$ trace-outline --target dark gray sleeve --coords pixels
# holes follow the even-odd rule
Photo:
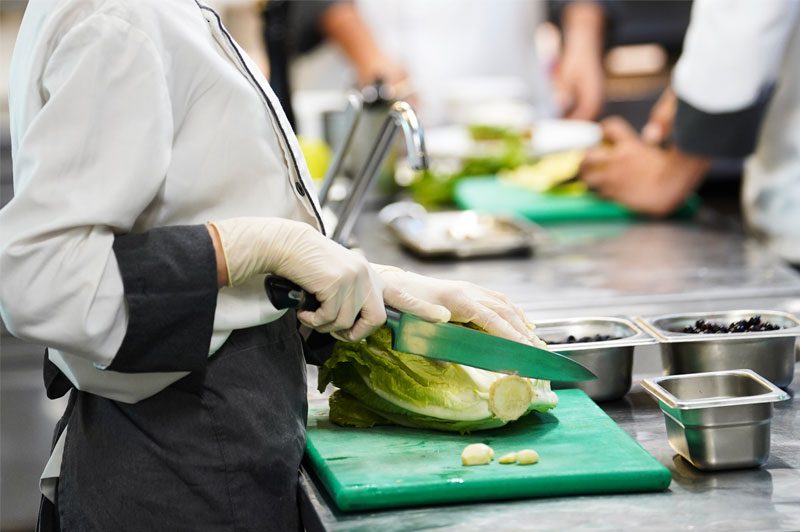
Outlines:
[[[605,17],[605,31],[603,36],[605,47],[608,47],[609,38],[612,32],[618,11],[617,3],[613,0],[592,0],[592,2],[603,9]],[[546,0],[546,9],[547,19],[560,29],[563,29],[563,20],[564,12],[569,5],[583,0]]]
[[[562,27],[562,18],[565,10],[570,4],[583,1],[584,0],[547,0],[545,4],[548,20],[559,27]],[[611,0],[592,0],[592,2],[603,8],[606,13],[606,16],[612,16],[619,8],[619,1]]]
[[[294,37],[297,52],[301,54],[309,52],[325,40],[320,24],[322,16],[331,7],[339,3],[344,3],[348,0],[296,0],[290,3],[289,24],[291,33]]]
[[[139,234],[116,235],[113,248],[122,277],[129,318],[126,334],[120,348],[112,362],[106,369],[121,372],[149,372],[194,371],[203,369],[207,362],[218,293],[216,259],[212,241],[204,225],[161,227]]]
[[[681,50],[684,37],[690,18],[692,4],[690,0],[593,0],[605,11],[605,47],[646,43],[657,43],[665,47],[670,52],[677,52]],[[566,7],[577,0],[547,0],[548,15],[551,22],[561,27],[563,14]]]
[[[773,91],[770,87],[751,106],[737,111],[721,113],[707,113],[679,98],[673,129],[673,135],[677,146],[682,152],[709,157],[743,157],[752,153],[755,149],[762,122]]]

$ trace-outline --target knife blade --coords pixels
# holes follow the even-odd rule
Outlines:
[[[564,355],[491,335],[487,333],[451,323],[435,323],[426,321],[416,316],[387,307],[387,325],[392,329],[392,348],[398,351],[498,372],[517,374],[524,377],[571,382],[593,380],[598,378],[585,367]],[[277,276],[267,276],[265,280],[265,292],[276,309],[293,308],[303,310],[316,310],[320,305],[314,296],[292,282]]]

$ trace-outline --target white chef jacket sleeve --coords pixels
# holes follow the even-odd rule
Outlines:
[[[154,44],[147,35],[121,18],[96,13],[67,31],[55,48],[28,94],[14,96],[19,109],[34,109],[17,143],[14,160],[15,196],[0,214],[0,311],[10,331],[18,337],[87,358],[99,367],[124,372],[200,370],[207,359],[217,295],[215,258],[211,241],[204,226],[165,227],[137,234],[131,233],[135,222],[162,189],[170,160],[174,123],[164,67]]]
[[[747,155],[754,150],[760,124],[779,74],[800,2],[793,0],[772,0],[765,2],[746,0],[696,0],[693,5],[691,21],[685,40],[683,53],[674,71],[673,86],[679,100],[674,129],[675,143],[685,152],[708,156],[734,157]]]

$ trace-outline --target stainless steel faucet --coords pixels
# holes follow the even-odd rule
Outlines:
[[[341,143],[337,148],[332,161],[324,177],[323,182],[319,191],[319,202],[321,207],[325,206],[327,202],[331,187],[341,168],[350,146],[363,109],[363,98],[359,92],[353,91],[347,95],[348,102],[345,113],[348,117],[348,120]]]
[[[345,202],[332,235],[332,239],[346,246],[352,233],[356,220],[362,209],[370,186],[379,172],[398,130],[402,130],[406,146],[407,158],[411,167],[416,170],[422,170],[427,168],[427,157],[425,149],[423,132],[413,108],[407,103],[403,101],[398,101],[393,103],[376,139],[359,173],[353,182],[352,189]]]

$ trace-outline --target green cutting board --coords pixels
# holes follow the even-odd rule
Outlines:
[[[397,427],[377,427],[370,429],[341,428],[329,422],[326,408],[312,409],[309,416],[307,454],[311,464],[337,506],[345,511],[443,503],[565,495],[666,490],[671,480],[670,472],[633,440],[590,399],[580,389],[558,390],[559,404],[552,414],[531,414],[508,426],[496,430],[463,435]],[[495,461],[486,466],[461,466],[460,453],[468,443],[484,442],[494,449],[497,456],[526,448],[536,449],[541,461],[534,465],[501,465]]]
[[[462,208],[494,214],[515,214],[537,222],[555,222],[577,220],[623,219],[637,217],[636,213],[617,203],[604,200],[589,192],[575,195],[566,195],[538,193],[525,188],[505,183],[493,176],[464,178],[455,184],[454,201]],[[699,201],[698,197],[691,197],[675,216],[684,217],[691,216],[698,209]]]

